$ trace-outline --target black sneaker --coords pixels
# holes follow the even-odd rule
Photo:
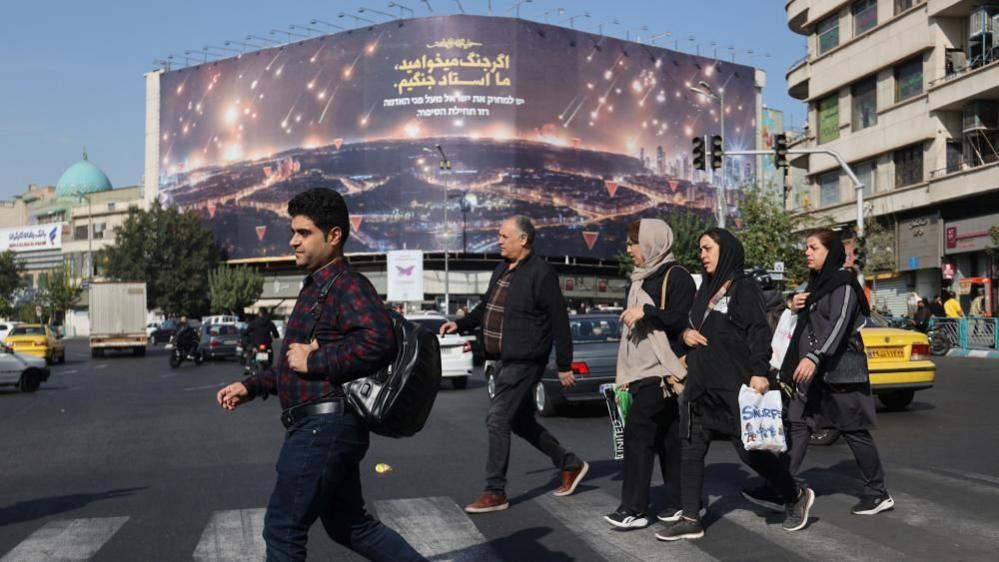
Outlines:
[[[665,541],[675,541],[683,539],[697,539],[704,536],[704,531],[699,520],[691,520],[682,516],[681,519],[655,535],[658,540]]]
[[[885,494],[876,496],[872,495],[866,495],[861,497],[860,502],[855,505],[851,510],[854,515],[874,515],[881,512],[894,509],[894,500],[889,494]]]
[[[741,495],[747,500],[752,503],[778,513],[783,513],[786,509],[785,500],[770,487],[765,485],[751,489],[745,488],[741,490]]]
[[[782,526],[785,531],[797,531],[802,529],[807,525],[810,511],[815,499],[815,493],[809,488],[800,488],[798,497],[795,501],[787,503],[786,516]]]
[[[605,521],[618,528],[627,529],[643,528],[649,525],[649,520],[646,514],[642,513],[635,513],[625,508],[620,508],[612,514],[604,516]]]
[[[661,512],[657,515],[657,519],[662,522],[673,523],[678,521],[682,518],[683,510],[674,508],[670,508]]]

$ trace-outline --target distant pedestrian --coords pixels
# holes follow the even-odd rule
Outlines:
[[[309,530],[318,517],[331,539],[367,558],[386,562],[424,560],[402,537],[365,511],[358,466],[370,445],[367,424],[347,405],[342,383],[372,374],[392,361],[397,351],[392,322],[378,294],[366,277],[352,270],[342,252],[350,229],[348,211],[342,196],[333,190],[315,188],[296,195],[288,204],[296,265],[308,271],[287,326],[282,351],[272,368],[225,387],[216,394],[219,405],[230,411],[258,396],[279,395],[286,435],[276,467],[277,480],[267,508],[263,531],[268,561],[304,561]],[[325,300],[320,298],[320,290],[329,283],[330,291]]]
[[[929,326],[929,322],[933,315],[931,311],[926,298],[920,298],[917,304],[917,309],[913,318],[915,326],[920,332],[927,333]]]
[[[960,318],[964,316],[963,308],[957,299],[954,291],[946,291],[947,298],[944,304],[944,309],[945,313],[948,318]]]
[[[771,331],[764,311],[762,291],[757,283],[745,274],[744,250],[740,241],[727,230],[715,228],[707,231],[699,238],[700,257],[705,277],[695,296],[683,340],[692,349],[687,353],[688,375],[680,406],[682,454],[682,518],[656,535],[657,539],[668,541],[701,538],[704,533],[701,518],[705,458],[712,440],[717,436],[730,440],[742,461],[763,477],[789,506],[783,524],[785,530],[796,531],[805,527],[815,495],[808,487],[799,489],[784,463],[773,453],[759,450],[747,451],[742,444],[738,400],[740,389],[744,384],[761,394],[772,388],[768,378],[771,353]]]
[[[533,402],[535,387],[540,383],[554,343],[556,367],[561,384],[569,388],[577,383],[571,370],[572,342],[566,305],[554,269],[533,251],[536,230],[528,217],[515,216],[503,222],[499,231],[499,248],[504,261],[494,270],[486,292],[479,304],[460,320],[441,325],[440,334],[469,331],[481,325],[487,358],[499,359],[495,392],[491,400],[486,422],[489,440],[485,489],[478,499],[464,508],[467,513],[482,513],[507,509],[509,505],[506,494],[511,432],[523,438],[550,458],[555,467],[560,470],[560,485],[553,494],[557,496],[566,496],[573,493],[588,471],[589,465],[574,454],[565,450],[554,436],[538,423]]]
[[[691,274],[676,262],[673,252],[674,233],[663,220],[643,219],[630,224],[627,236],[627,251],[634,263],[626,310],[621,314],[622,330],[617,363],[616,383],[621,388],[626,388],[632,399],[624,431],[624,463],[621,504],[615,512],[605,516],[607,522],[619,528],[629,529],[646,527],[650,521],[648,511],[651,481],[655,460],[658,455],[670,503],[657,519],[672,522],[680,519],[680,448],[677,397],[687,370],[678,358],[687,352],[680,338],[686,326],[696,287]]]
[[[937,317],[939,318],[946,317],[947,315],[943,305],[943,300],[940,292],[934,296],[934,298],[928,304],[933,317]]]
[[[975,295],[971,303],[969,311],[969,315],[975,317],[981,317],[986,315],[986,301],[981,289],[976,287],[975,290]]]
[[[845,252],[839,234],[829,229],[820,229],[811,233],[806,240],[806,258],[809,269],[808,292],[795,295],[792,307],[799,317],[781,371],[781,380],[793,381],[795,390],[788,408],[790,428],[789,458],[791,472],[798,476],[813,430],[834,429],[839,431],[852,451],[865,483],[863,496],[852,509],[853,514],[870,515],[891,509],[895,504],[886,487],[884,471],[877,448],[869,430],[876,426],[875,408],[865,365],[866,357],[860,331],[870,313],[865,295],[852,271],[843,267]],[[762,505],[776,502],[764,494],[744,492],[747,498]]]

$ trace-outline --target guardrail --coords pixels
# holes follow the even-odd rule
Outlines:
[[[999,319],[990,317],[943,318],[938,316],[930,319],[929,332],[931,346],[938,350],[947,349],[980,350],[999,350]]]

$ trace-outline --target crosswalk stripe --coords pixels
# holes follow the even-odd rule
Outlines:
[[[86,518],[51,521],[20,543],[3,557],[0,562],[57,562],[89,559],[112,537],[129,518],[125,517],[109,517],[107,518]]]
[[[973,473],[962,473],[958,471],[947,470],[947,472],[965,477],[960,478],[923,470],[906,467],[891,467],[888,474],[896,473],[960,489],[973,494],[986,494],[999,497],[999,488],[995,487],[999,483],[999,479],[990,483],[988,475],[973,475]],[[965,479],[970,478],[974,480]]]
[[[560,498],[545,494],[533,500],[585,542],[592,549],[608,560],[617,561],[683,560],[700,561],[712,561],[716,559],[698,548],[694,543],[683,541],[668,544],[658,541],[654,536],[656,526],[625,532],[614,529],[603,520],[603,516],[616,510],[619,500],[607,493],[599,490],[587,490],[568,497]]]
[[[720,513],[724,521],[731,522],[756,535],[784,549],[809,559],[820,560],[906,560],[906,555],[898,551],[846,530],[827,521],[813,522],[803,530],[795,532],[785,531],[779,523],[768,523],[764,516],[743,507],[747,503],[740,497],[736,498],[734,493],[721,499],[717,496],[712,496],[710,506],[711,512]]]
[[[266,509],[244,509],[236,510],[218,511],[214,513],[202,534],[193,554],[194,561],[202,562],[235,562],[266,559],[266,549],[262,534]]]
[[[405,538],[420,554],[437,562],[458,561],[500,561],[499,557],[467,515],[452,499],[444,497],[415,498],[375,501],[375,510],[380,520]]]

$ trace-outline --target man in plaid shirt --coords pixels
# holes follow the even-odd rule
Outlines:
[[[298,194],[288,204],[296,264],[309,271],[289,321],[281,355],[270,370],[224,387],[217,395],[218,404],[230,411],[258,396],[279,395],[287,434],[276,466],[278,478],[267,509],[263,534],[266,543],[268,561],[305,560],[308,531],[318,517],[333,540],[372,560],[424,560],[404,539],[365,511],[358,466],[368,448],[369,436],[365,422],[348,407],[342,384],[372,374],[395,359],[396,342],[391,320],[370,281],[350,269],[342,250],[349,234],[349,214],[343,198],[335,191],[317,188]],[[320,299],[322,287],[331,284],[326,299]]]

